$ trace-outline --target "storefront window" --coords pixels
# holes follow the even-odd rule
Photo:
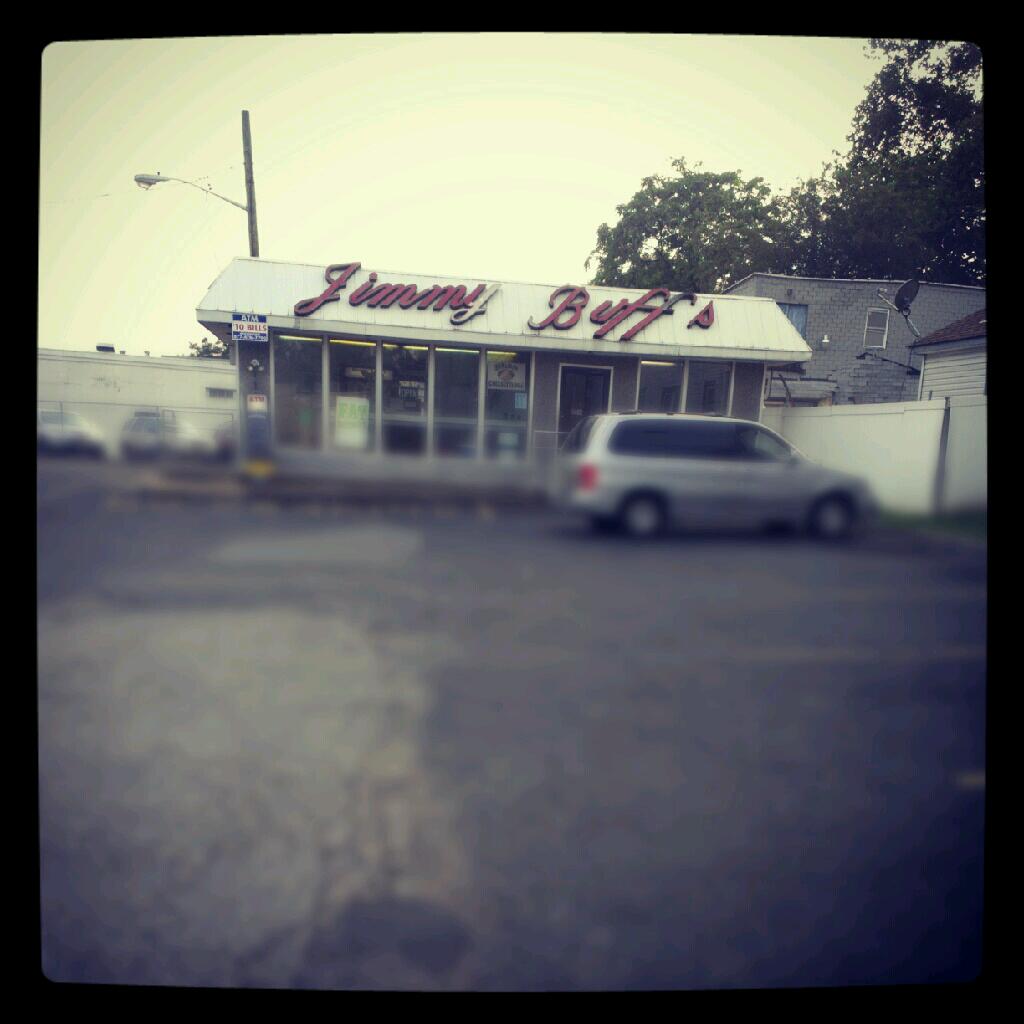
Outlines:
[[[479,382],[479,352],[471,350],[436,348],[435,353],[435,386],[434,409],[435,449],[439,455],[472,456],[476,454]]]
[[[641,360],[637,409],[642,412],[678,412],[680,408],[680,401],[683,367],[681,363],[671,363]]]
[[[368,451],[373,449],[375,440],[375,416],[376,400],[375,385],[376,363],[376,345],[372,342],[329,338],[329,406],[328,410],[329,448],[340,451]]]
[[[297,336],[279,335],[274,340],[274,376],[273,419],[276,441],[280,444],[318,450],[321,444],[322,392],[322,343],[320,338],[302,338]]]
[[[694,414],[726,415],[728,411],[729,390],[731,370],[731,362],[711,361],[691,360],[689,364],[685,413]]]
[[[426,346],[389,344],[383,344],[383,447],[386,452],[409,454],[423,454],[426,449],[426,425],[428,370],[428,351]]]
[[[488,351],[486,355],[485,440],[485,451],[488,457],[503,459],[524,457],[527,449],[527,431],[530,359],[528,353]]]

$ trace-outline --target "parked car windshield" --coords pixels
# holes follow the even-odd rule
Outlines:
[[[741,425],[737,431],[741,447],[748,455],[762,459],[778,461],[785,461],[791,456],[791,449],[785,442],[759,427],[752,425]]]
[[[40,421],[45,424],[60,424],[61,420],[61,416],[60,412],[44,411],[40,413]]]

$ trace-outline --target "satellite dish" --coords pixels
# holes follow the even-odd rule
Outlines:
[[[920,286],[916,276],[902,284],[896,294],[894,300],[894,305],[898,312],[904,315],[909,313],[911,305],[917,294]]]

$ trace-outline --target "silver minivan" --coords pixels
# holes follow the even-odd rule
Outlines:
[[[633,536],[652,536],[672,527],[700,530],[785,526],[807,531],[822,538],[838,539],[850,536],[877,511],[876,500],[864,480],[814,464],[776,433],[755,422],[728,418],[673,414],[620,413],[591,416],[580,421],[566,438],[558,454],[548,486],[554,505],[587,516],[596,528],[620,527]]]

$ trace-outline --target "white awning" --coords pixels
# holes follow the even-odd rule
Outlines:
[[[650,298],[648,309],[635,311],[597,337],[605,323],[592,319],[639,301],[648,292],[578,284],[548,285],[378,270],[361,266],[350,272],[336,296],[304,316],[296,314],[296,305],[322,295],[330,286],[326,267],[238,257],[214,281],[197,309],[197,320],[215,334],[230,337],[233,313],[266,315],[268,327],[299,333],[318,333],[369,339],[416,340],[510,348],[763,361],[775,364],[808,360],[812,350],[772,299],[709,294],[688,298],[668,291]],[[398,299],[426,293],[431,287],[465,289],[453,298],[478,297],[458,323],[452,323],[453,310],[399,306]],[[582,307],[577,321],[565,330],[550,325],[535,331],[528,323],[541,324],[566,297]],[[629,339],[623,338],[666,301],[673,311],[655,316]],[[710,306],[703,319],[709,326],[687,325]],[[375,309],[373,289],[394,285],[390,292],[378,294]],[[569,307],[558,322],[566,322],[574,312]],[[468,316],[485,299],[483,311]]]

